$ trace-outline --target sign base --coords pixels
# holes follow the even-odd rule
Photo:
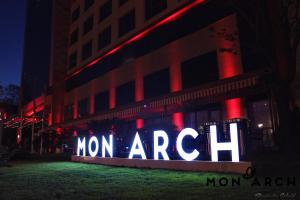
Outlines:
[[[162,169],[189,171],[214,172],[231,173],[236,173],[241,174],[245,173],[247,168],[251,166],[251,162],[237,162],[221,161],[217,162],[207,161],[195,161],[173,160],[155,160],[149,159],[145,160],[141,159],[116,158],[104,158],[100,157],[80,156],[73,155],[71,158],[72,161],[77,162],[97,164],[106,165],[116,166],[131,167],[141,168]]]

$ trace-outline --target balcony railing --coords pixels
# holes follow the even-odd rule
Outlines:
[[[91,115],[84,118],[66,121],[61,125],[68,126],[80,123],[84,123],[93,120],[99,120],[120,119],[125,118],[127,119],[134,118],[141,115],[146,112],[153,111],[163,111],[164,107],[168,106],[169,107],[175,106],[182,105],[189,102],[202,101],[208,103],[215,102],[221,99],[226,99],[244,95],[258,92],[265,89],[265,82],[262,77],[268,73],[263,71],[260,72],[245,74],[231,78],[224,79],[194,88],[172,93],[156,98],[149,99],[129,105],[123,106],[103,112]]]

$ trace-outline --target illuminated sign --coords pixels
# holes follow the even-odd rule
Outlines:
[[[219,161],[218,154],[219,151],[231,151],[231,158],[232,162],[239,162],[239,152],[238,133],[237,124],[232,122],[229,126],[230,130],[230,142],[217,142],[217,130],[216,125],[210,125],[210,131],[209,136],[211,156],[211,161],[217,162]],[[179,134],[176,140],[176,149],[180,157],[184,160],[189,161],[193,161],[199,157],[200,153],[197,149],[193,149],[191,152],[186,149],[185,142],[187,137],[191,137],[195,140],[199,135],[197,131],[191,128],[184,128]],[[153,132],[153,156],[154,160],[159,160],[159,156],[160,154],[163,160],[170,160],[167,149],[169,145],[169,138],[167,133],[163,130],[158,130]],[[77,147],[77,156],[86,156],[86,149],[88,149],[88,152],[91,157],[95,157],[99,152],[99,141],[96,136],[92,136],[88,142],[85,137],[81,138],[78,138]],[[130,151],[128,158],[132,160],[135,156],[139,156],[143,159],[147,159],[146,153],[143,145],[142,141],[138,132],[136,132],[134,139],[131,146]],[[113,135],[109,135],[109,141],[102,135],[102,146],[101,157],[113,157]],[[108,152],[108,155],[105,153]]]

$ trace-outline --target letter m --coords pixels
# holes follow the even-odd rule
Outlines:
[[[84,136],[81,142],[81,140],[78,136],[77,151],[77,156],[80,156],[80,151],[84,152],[82,153],[83,155],[81,156],[86,156],[86,141]]]

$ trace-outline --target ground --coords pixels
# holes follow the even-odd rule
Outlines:
[[[67,162],[24,161],[13,163],[13,167],[0,167],[0,199],[6,200],[13,199],[117,199],[203,199],[207,200],[212,199],[271,199],[269,198],[258,198],[259,193],[266,195],[279,195],[282,193],[296,194],[296,186],[282,187],[277,186],[269,187],[250,186],[251,182],[245,179],[240,175],[209,173],[171,171],[167,170],[126,168],[105,166],[99,165]],[[230,180],[233,178],[241,178],[241,186],[216,186],[206,186],[207,178],[219,178],[225,177]],[[297,197],[293,197],[292,199],[297,199]]]

